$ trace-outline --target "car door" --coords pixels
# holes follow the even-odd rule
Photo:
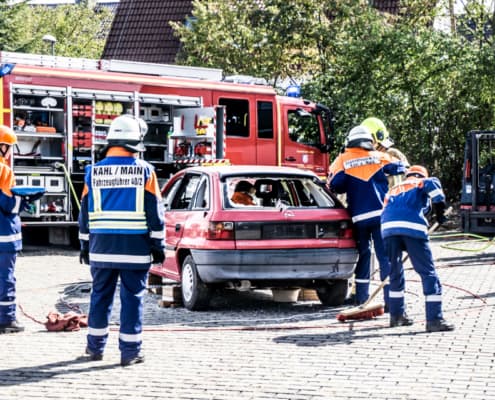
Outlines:
[[[170,279],[180,280],[180,263],[177,257],[177,251],[178,245],[183,235],[185,223],[194,211],[193,208],[193,203],[201,178],[201,174],[197,173],[186,173],[166,186],[164,195],[166,196],[165,227],[166,260],[163,265],[163,271]]]

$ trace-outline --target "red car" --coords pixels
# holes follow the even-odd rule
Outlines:
[[[191,310],[207,309],[213,289],[220,288],[256,289],[301,287],[315,289],[321,302],[326,305],[341,305],[346,298],[349,279],[354,271],[358,255],[353,237],[351,221],[347,211],[313,172],[293,168],[266,166],[210,166],[187,168],[175,174],[165,186],[162,192],[165,202],[166,242],[166,261],[160,266],[154,265],[150,273],[180,282],[184,306]],[[237,186],[251,186],[251,204],[239,204],[234,202],[239,196],[233,196]]]

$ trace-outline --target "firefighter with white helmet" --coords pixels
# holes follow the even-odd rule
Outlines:
[[[143,141],[144,136],[147,131],[147,126],[144,120],[128,115],[122,115],[122,116],[115,118],[112,122],[106,139],[108,144],[107,148],[119,146],[123,147],[133,153],[146,151]]]
[[[359,256],[355,272],[356,295],[355,304],[363,304],[369,296],[371,249],[371,239],[373,241],[380,267],[380,275],[383,280],[389,275],[390,265],[383,246],[380,229],[380,218],[383,205],[383,200],[388,189],[387,175],[396,175],[404,172],[406,167],[399,161],[392,161],[391,157],[385,153],[374,150],[372,134],[367,127],[360,125],[351,129],[346,139],[346,150],[336,158],[330,167],[328,180],[330,189],[336,193],[346,193],[348,209],[350,213],[354,224]],[[388,306],[388,286],[386,286],[384,292],[385,305]]]
[[[87,167],[79,217],[79,234],[81,245],[80,262],[90,265],[93,282],[90,303],[86,353],[91,361],[102,360],[109,333],[109,321],[114,295],[119,277],[121,303],[119,345],[121,356],[121,365],[125,366],[145,361],[141,352],[142,338],[142,295],[145,290],[148,272],[152,262],[160,264],[164,262],[164,232],[163,211],[156,173],[149,163],[137,157],[138,153],[144,151],[143,139],[147,128],[144,121],[129,115],[123,115],[114,119],[107,135],[107,151],[104,159],[93,165]]]
[[[386,250],[391,262],[390,285],[390,327],[413,325],[413,320],[406,315],[404,302],[405,284],[404,269],[402,263],[402,252],[407,251],[414,269],[421,276],[423,292],[425,296],[426,330],[430,332],[454,330],[454,325],[444,320],[442,310],[442,287],[435,268],[428,237],[428,222],[425,215],[432,205],[438,223],[444,223],[446,219],[444,214],[445,206],[445,197],[439,180],[435,177],[428,177],[427,169],[419,165],[413,165],[407,171],[405,180],[392,188],[387,194],[385,200],[385,205],[381,218],[381,228]]]
[[[14,275],[17,251],[22,250],[22,243],[21,222],[18,214],[21,208],[22,199],[11,192],[15,182],[13,173],[7,160],[12,146],[16,144],[17,140],[16,136],[12,129],[6,126],[0,126],[0,238],[0,333],[14,333],[23,331],[24,327],[20,325],[16,318],[16,281]]]

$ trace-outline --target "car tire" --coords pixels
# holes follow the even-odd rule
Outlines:
[[[203,282],[201,280],[198,274],[196,265],[193,258],[189,255],[185,259],[182,265],[181,280],[181,289],[183,304],[188,310],[195,311],[204,310],[208,308],[211,296],[211,289]]]
[[[334,280],[332,281],[328,281],[322,282],[316,289],[317,295],[321,303],[326,306],[338,306],[344,304],[345,300],[347,296],[348,288],[348,280]]]

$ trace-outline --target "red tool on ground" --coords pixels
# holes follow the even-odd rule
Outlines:
[[[377,295],[384,287],[388,282],[388,278],[385,278],[370,296],[366,302],[361,305],[352,308],[348,310],[345,310],[336,315],[337,321],[344,322],[348,320],[368,320],[384,314],[384,305],[379,303],[371,305],[371,303]],[[439,226],[438,222],[434,223],[428,231],[429,234],[435,231]],[[452,207],[449,207],[445,213],[446,217],[452,210]],[[401,262],[405,263],[409,256],[410,255],[406,255]]]

